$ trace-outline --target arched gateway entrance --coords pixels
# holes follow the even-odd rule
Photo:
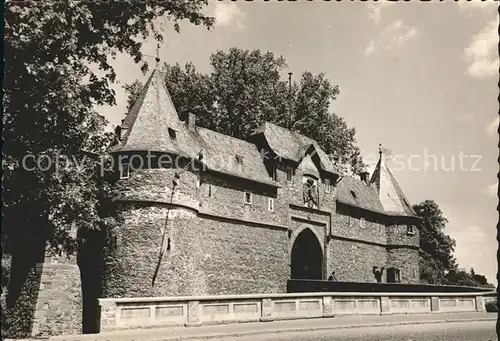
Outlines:
[[[291,279],[305,279],[322,280],[322,268],[323,260],[322,247],[316,236],[311,230],[307,228],[300,232],[293,244],[291,255]]]

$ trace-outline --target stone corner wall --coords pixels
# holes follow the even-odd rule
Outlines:
[[[48,255],[43,263],[36,264],[41,273],[41,277],[38,295],[36,302],[32,332],[32,336],[40,336],[66,334],[78,334],[82,332],[82,299],[80,277],[80,272],[75,257],[66,258],[62,257],[55,258]]]

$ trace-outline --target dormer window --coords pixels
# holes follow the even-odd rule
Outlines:
[[[120,170],[120,179],[128,179],[129,177],[129,165],[127,164],[121,164],[120,167],[119,172]]]
[[[415,235],[415,229],[413,225],[407,225],[407,235],[411,236]]]
[[[244,192],[244,204],[248,205],[252,205],[252,194],[248,192]]]
[[[236,155],[235,157],[238,164],[242,165],[243,163],[243,157],[240,155]]]
[[[174,129],[170,128],[168,128],[168,131],[170,138],[175,140],[176,138],[176,131]]]

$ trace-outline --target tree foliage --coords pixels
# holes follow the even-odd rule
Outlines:
[[[457,269],[450,272],[446,275],[447,283],[450,284],[464,286],[481,287],[490,288],[494,288],[493,284],[488,283],[487,279],[484,275],[476,274],[472,267],[469,273],[464,269]]]
[[[3,147],[3,237],[12,255],[12,266],[7,303],[10,318],[3,320],[2,331],[9,330],[11,338],[29,335],[30,312],[36,298],[37,285],[30,282],[37,273],[35,263],[42,261],[46,240],[54,252],[73,253],[84,241],[85,231],[95,231],[111,222],[102,216],[106,188],[101,186],[97,170],[102,163],[96,158],[108,145],[111,137],[103,133],[104,120],[95,110],[96,105],[115,104],[114,93],[110,86],[116,79],[116,73],[110,62],[117,53],[129,54],[146,72],[148,65],[142,58],[140,39],[153,35],[158,42],[163,39],[161,30],[157,25],[162,20],[169,22],[179,32],[179,22],[183,20],[210,28],[215,21],[200,12],[208,1],[188,1],[168,0],[152,2],[148,1],[61,1],[9,1],[4,6],[5,25]]]
[[[305,71],[298,82],[293,82],[290,88],[287,81],[280,78],[287,65],[283,57],[277,57],[271,52],[264,53],[259,50],[246,50],[231,48],[228,52],[218,51],[210,56],[211,74],[200,74],[190,62],[182,69],[178,64],[172,65],[165,64],[163,68],[165,79],[175,106],[180,113],[190,111],[197,114],[199,125],[237,138],[246,139],[265,120],[294,130],[315,139],[327,153],[334,153],[348,165],[351,170],[357,171],[360,166],[360,153],[355,141],[355,129],[348,127],[344,119],[329,110],[331,101],[336,99],[339,93],[338,86],[333,86],[324,74],[315,75]],[[124,87],[129,93],[129,110],[139,94],[142,86],[138,81]]]
[[[448,220],[444,216],[437,203],[431,200],[427,200],[413,207],[418,216],[422,217],[422,224],[420,230],[420,278],[431,284],[443,284],[469,286],[492,287],[488,282],[484,275],[476,274],[473,268],[470,273],[463,269],[460,269],[453,254],[456,245],[455,240],[444,232]]]
[[[159,42],[164,38],[155,24],[161,18],[169,20],[178,32],[180,21],[184,19],[196,25],[212,26],[214,19],[200,13],[207,1],[180,1],[174,0],[153,2],[135,1],[80,2],[68,1],[8,2],[5,7],[5,33],[4,132],[4,233],[8,234],[12,243],[28,238],[39,238],[41,233],[48,237],[56,248],[74,249],[74,243],[66,231],[71,224],[77,228],[95,228],[100,226],[98,215],[96,179],[93,172],[96,165],[79,154],[84,148],[97,153],[107,144],[108,136],[99,136],[104,122],[94,109],[96,104],[115,104],[114,92],[109,86],[117,77],[110,60],[118,53],[127,53],[147,71],[147,63],[143,61],[138,38],[145,38],[152,34]],[[63,167],[55,168],[62,156],[67,158]]]
[[[453,255],[455,244],[454,240],[444,233],[447,221],[439,207],[434,201],[428,200],[414,206],[415,213],[422,218],[422,223],[420,231],[420,240],[421,256],[420,258],[421,278],[428,281],[429,283],[442,284],[446,281],[445,277],[447,273],[456,269],[456,261]]]

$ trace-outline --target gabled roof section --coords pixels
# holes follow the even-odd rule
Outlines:
[[[311,146],[314,146],[314,152],[318,155],[322,170],[328,172],[338,175],[338,172],[333,162],[321,148],[316,141],[299,133],[276,125],[266,121],[254,134],[263,134],[269,146],[274,152],[277,155],[282,158],[294,161],[298,163],[304,158],[306,152],[309,151]]]
[[[368,185],[359,179],[347,176],[341,179],[337,186],[337,201],[341,203],[384,214],[386,213],[380,201],[377,193],[374,187]]]
[[[179,119],[177,112],[175,108],[168,90],[165,85],[162,73],[156,68],[147,81],[137,100],[121,125],[122,129],[122,140],[116,145],[111,148],[110,152],[143,151],[169,152],[187,156],[195,155],[200,151],[200,147],[197,142]],[[169,133],[169,129],[175,131],[175,139]]]
[[[312,175],[319,179],[320,175],[318,171],[316,166],[309,155],[306,155],[302,160],[299,166],[304,174],[307,175]]]
[[[255,145],[243,140],[224,135],[208,129],[202,128],[197,128],[197,132],[203,151],[203,163],[211,170],[234,176],[241,178],[253,180],[262,183],[277,186],[270,178],[265,167],[260,153]]]
[[[375,169],[370,182],[377,192],[381,203],[385,211],[389,214],[397,215],[416,216],[416,214],[400,187],[392,173],[385,163],[382,153],[380,153],[380,158]]]

